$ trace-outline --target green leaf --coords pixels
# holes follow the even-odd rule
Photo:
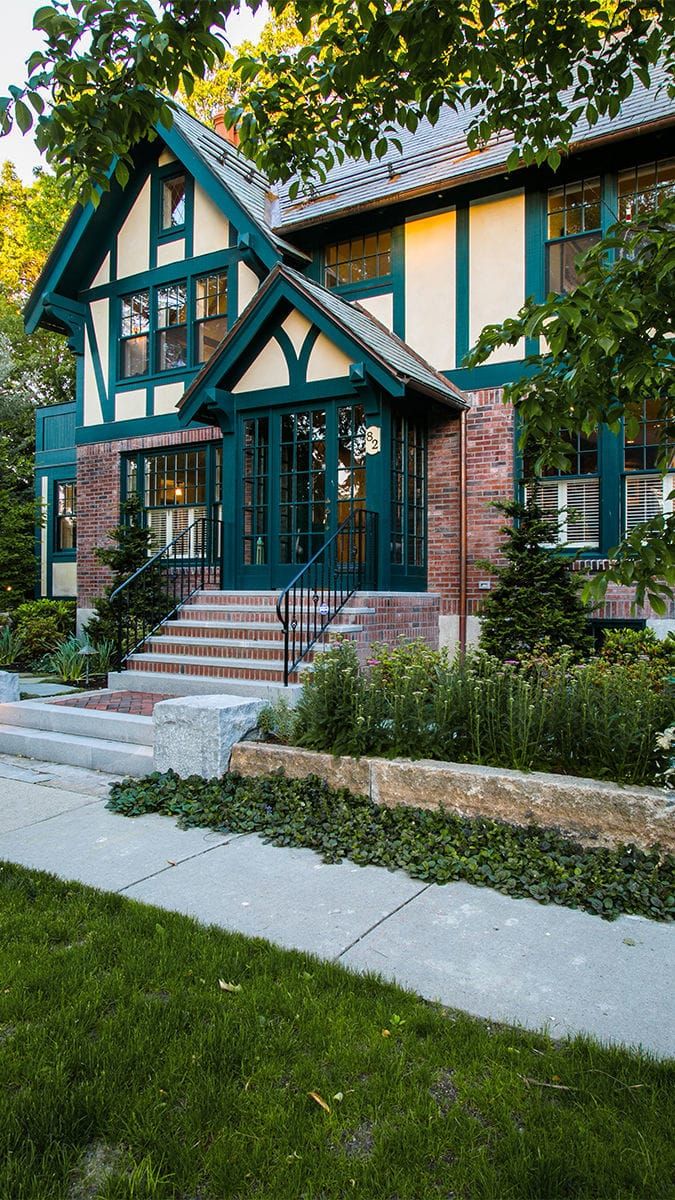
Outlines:
[[[28,107],[22,100],[16,100],[14,108],[14,113],[16,121],[22,133],[27,133],[33,125],[33,117]]]

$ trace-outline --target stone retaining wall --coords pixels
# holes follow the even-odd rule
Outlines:
[[[615,846],[622,843],[633,843],[646,850],[659,844],[664,851],[675,852],[675,795],[658,789],[619,785],[575,777],[442,762],[339,757],[294,748],[257,742],[241,742],[233,747],[229,768],[246,776],[276,774],[298,779],[317,774],[333,787],[345,787],[357,794],[369,795],[376,803],[392,806],[401,804],[430,809],[442,808],[461,816],[491,818],[519,825],[534,824],[559,830],[587,845]]]

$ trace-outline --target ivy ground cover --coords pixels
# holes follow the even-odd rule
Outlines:
[[[611,918],[625,911],[667,921],[675,916],[675,859],[629,847],[614,849],[586,849],[551,830],[518,827],[490,820],[463,818],[447,813],[405,807],[387,808],[343,789],[333,790],[317,777],[294,781],[276,777],[244,778],[233,773],[208,782],[197,776],[183,779],[172,772],[124,781],[112,787],[108,808],[129,817],[155,812],[176,817],[181,825],[244,833],[256,832],[278,846],[305,846],[321,854],[326,863],[348,858],[358,864],[405,870],[411,877],[440,884],[460,879],[514,896],[579,908]]]
[[[580,1039],[564,1043],[471,1019],[378,981],[262,942],[200,926],[186,918],[6,864],[0,867],[0,1196],[20,1200],[419,1200],[553,1200],[558,1197],[667,1200],[672,1194],[673,1075],[667,1065]]]

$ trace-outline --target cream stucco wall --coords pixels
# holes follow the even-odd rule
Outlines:
[[[302,314],[297,309],[293,309],[282,324],[282,328],[289,338],[298,357],[307,335],[312,327],[311,322]]]
[[[263,348],[258,356],[231,390],[236,393],[257,391],[268,388],[289,386],[290,381],[287,361],[279,344],[273,337]]]
[[[405,340],[437,369],[446,371],[455,367],[456,218],[454,210],[406,222],[405,228]]]
[[[474,344],[483,327],[488,324],[500,322],[516,313],[524,301],[525,283],[525,199],[523,190],[507,196],[474,202],[470,205],[469,231],[470,307],[469,333],[470,345]],[[502,347],[491,356],[488,362],[501,362],[520,359],[524,354],[524,343]]]
[[[91,282],[91,288],[107,284],[110,282],[110,254],[107,253],[98,271]]]
[[[229,243],[229,223],[220,210],[195,180],[194,187],[194,222],[193,243],[195,256],[226,249]]]
[[[165,147],[161,152],[159,159],[159,166],[165,166],[177,161],[172,152]]]
[[[306,380],[311,382],[342,377],[348,375],[352,360],[322,333],[317,339],[312,349],[308,362]]]
[[[157,244],[157,265],[159,267],[183,260],[185,256],[185,238],[179,238],[172,241]]]
[[[150,217],[151,191],[150,180],[148,178],[118,234],[117,245],[117,274],[120,279],[148,269],[149,265]]]
[[[393,293],[386,293],[362,298],[358,298],[359,305],[365,309],[390,330],[393,328]]]
[[[77,570],[75,562],[54,562],[52,565],[52,595],[55,597],[71,597],[77,595]]]
[[[156,415],[176,412],[178,403],[185,392],[185,384],[178,382],[155,386],[154,399],[154,414]]]
[[[260,285],[257,277],[253,271],[243,263],[239,261],[238,266],[238,311],[236,315],[240,315],[243,310],[255,295]]]
[[[140,418],[146,416],[147,389],[141,388],[117,393],[115,399],[115,420],[120,421]]]
[[[84,375],[84,405],[83,420],[84,426],[103,422],[103,414],[94,365],[93,348],[90,342],[89,334],[85,332]],[[109,305],[108,298],[91,302],[90,307],[98,355],[104,380],[108,380],[108,363],[109,329],[108,319]]]

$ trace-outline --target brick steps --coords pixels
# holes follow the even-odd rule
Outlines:
[[[128,661],[128,669],[136,671],[186,674],[237,680],[241,679],[283,682],[283,662],[278,656],[272,660],[218,657],[209,655],[166,654],[141,652],[130,657]],[[291,675],[290,682],[299,682],[299,672],[309,669],[302,663],[297,671]]]

